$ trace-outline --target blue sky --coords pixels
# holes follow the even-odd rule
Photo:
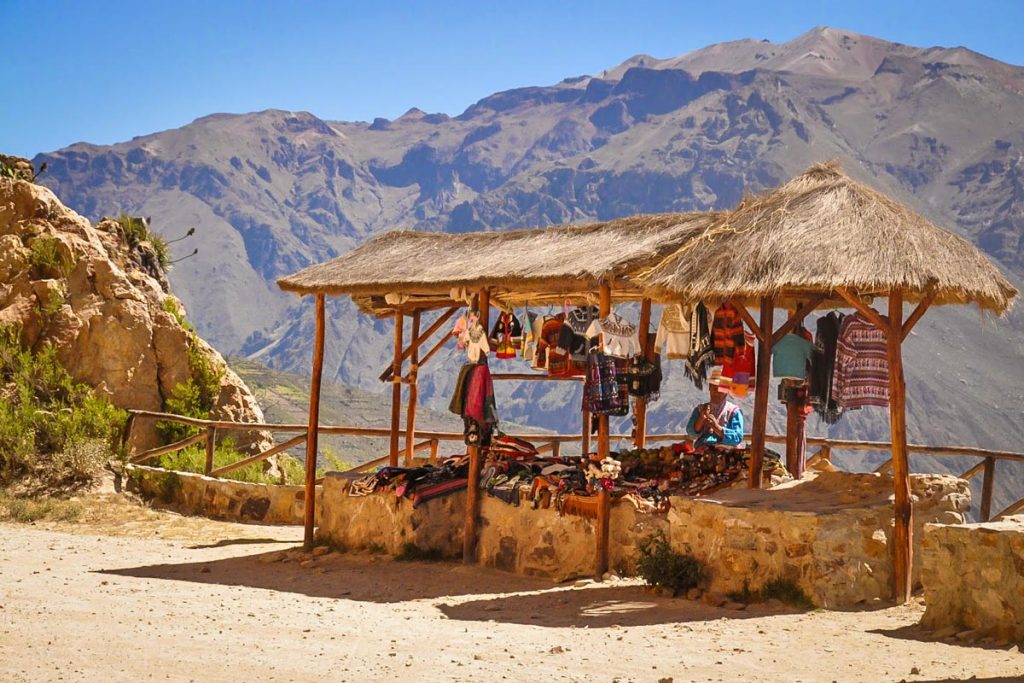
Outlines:
[[[0,0],[0,29],[6,53],[0,68],[4,104],[0,109],[0,152],[29,156],[80,141],[106,144],[182,125],[208,113],[255,111],[270,108],[309,111],[325,119],[360,120],[397,116],[414,105],[429,112],[456,114],[481,97],[516,86],[550,84],[569,76],[598,72],[639,53],[668,58],[716,42],[748,37],[783,42],[821,24],[918,46],[962,45],[1012,64],[1024,64],[1024,0],[834,1],[771,2],[766,0],[589,2],[520,0],[516,2],[360,2],[184,0],[109,1],[103,0]]]

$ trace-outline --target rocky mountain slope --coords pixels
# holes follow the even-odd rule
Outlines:
[[[263,421],[261,409],[243,382],[227,366],[218,352],[182,326],[179,301],[170,294],[152,242],[132,239],[121,222],[107,219],[92,226],[87,219],[63,206],[51,190],[28,181],[0,174],[0,325],[14,324],[20,328],[23,345],[36,350],[46,343],[56,346],[58,359],[75,380],[91,385],[118,407],[160,411],[178,386],[192,380],[197,360],[222,372],[213,387],[212,414],[223,419]],[[140,421],[133,433],[133,446],[141,450],[158,443],[152,421]],[[18,162],[4,157],[3,168],[10,169]],[[247,442],[263,438],[251,435]]]
[[[305,112],[268,111],[241,115],[215,114],[183,127],[104,147],[82,143],[36,158],[50,166],[43,180],[79,211],[93,218],[122,211],[152,216],[154,228],[171,238],[197,225],[200,254],[175,266],[170,278],[197,321],[198,331],[224,352],[248,354],[274,367],[305,372],[311,360],[312,316],[307,304],[276,291],[275,277],[343,252],[373,234],[391,228],[456,231],[542,225],[647,212],[732,207],[747,193],[773,187],[817,161],[837,157],[849,173],[900,199],[933,220],[968,236],[1006,269],[1017,286],[1024,271],[1024,184],[1021,157],[1024,141],[1024,70],[962,48],[915,48],[835,29],[819,28],[784,44],[745,40],[715,45],[671,60],[638,56],[599,74],[492,94],[455,117],[412,110],[397,119],[368,122],[325,121]],[[1019,311],[998,324],[980,323],[976,311],[951,309],[930,312],[907,347],[912,440],[1012,447],[1024,441],[1024,322]],[[328,377],[384,395],[377,376],[390,357],[388,325],[356,314],[348,301],[331,301],[326,365]],[[512,419],[569,431],[574,387],[503,386],[503,413]],[[696,394],[672,367],[664,399],[651,415],[654,429],[676,428]],[[457,360],[453,354],[421,372],[421,396],[430,406],[443,407]],[[837,434],[879,437],[888,429],[885,414],[864,412],[830,430]]]

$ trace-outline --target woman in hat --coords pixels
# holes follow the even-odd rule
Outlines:
[[[687,433],[695,437],[695,447],[709,445],[735,447],[743,443],[744,423],[742,412],[737,405],[728,400],[729,390],[729,379],[722,377],[721,367],[714,367],[708,380],[710,401],[699,405],[693,409],[687,424]]]

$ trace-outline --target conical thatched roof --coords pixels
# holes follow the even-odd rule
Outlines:
[[[390,292],[418,295],[446,295],[451,288],[491,286],[519,292],[536,291],[551,292],[595,291],[600,279],[628,277],[635,269],[649,266],[677,249],[694,235],[701,234],[719,215],[712,213],[675,213],[637,216],[600,223],[528,230],[475,232],[460,234],[401,231],[387,232],[330,261],[314,265],[277,281],[281,289],[301,294],[321,293],[330,295],[347,294],[356,296],[379,295]]]
[[[894,288],[902,290],[907,301],[921,300],[931,285],[935,291],[934,304],[974,303],[1002,315],[1018,292],[972,243],[935,225],[902,204],[846,176],[834,162],[814,166],[781,187],[742,203],[736,210],[721,217],[700,236],[639,277],[639,282],[660,297],[674,296],[692,300],[712,300],[730,297],[749,301],[768,295],[778,296],[833,292],[838,288],[847,288],[863,295],[884,295]]]

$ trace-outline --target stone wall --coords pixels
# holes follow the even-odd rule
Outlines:
[[[926,526],[922,556],[922,579],[924,586],[926,609],[922,622],[923,626],[968,636],[989,637],[1002,642],[1015,641],[1024,643],[1024,516],[1013,516],[999,521],[979,524],[931,525]]]
[[[281,525],[302,525],[304,521],[305,486],[259,484],[213,478],[198,474],[179,472],[138,465],[128,465],[125,472],[129,487],[145,497],[162,501],[187,514],[195,514],[223,520]],[[322,487],[317,487],[317,516],[318,522],[322,511]]]
[[[635,566],[637,542],[658,529],[664,531],[675,549],[695,555],[710,567],[710,590],[723,593],[748,587],[754,591],[771,579],[788,579],[798,584],[817,606],[840,607],[891,595],[891,556],[887,546],[892,532],[891,479],[879,475],[827,472],[810,474],[802,480],[763,491],[733,490],[708,498],[672,498],[672,509],[666,516],[640,513],[625,501],[612,506],[608,565],[615,571],[631,573]],[[392,554],[408,543],[456,557],[461,553],[465,493],[430,501],[413,510],[411,501],[388,494],[348,497],[346,478],[328,476],[324,485],[324,510],[319,537],[338,547],[356,549],[378,547]],[[478,549],[481,564],[518,573],[562,580],[592,575],[595,564],[595,520],[572,515],[561,516],[553,509],[531,509],[529,505],[513,506],[483,494]],[[961,522],[971,500],[967,481],[940,475],[913,475],[912,482],[915,516],[915,543],[919,553],[922,525],[926,522]]]

